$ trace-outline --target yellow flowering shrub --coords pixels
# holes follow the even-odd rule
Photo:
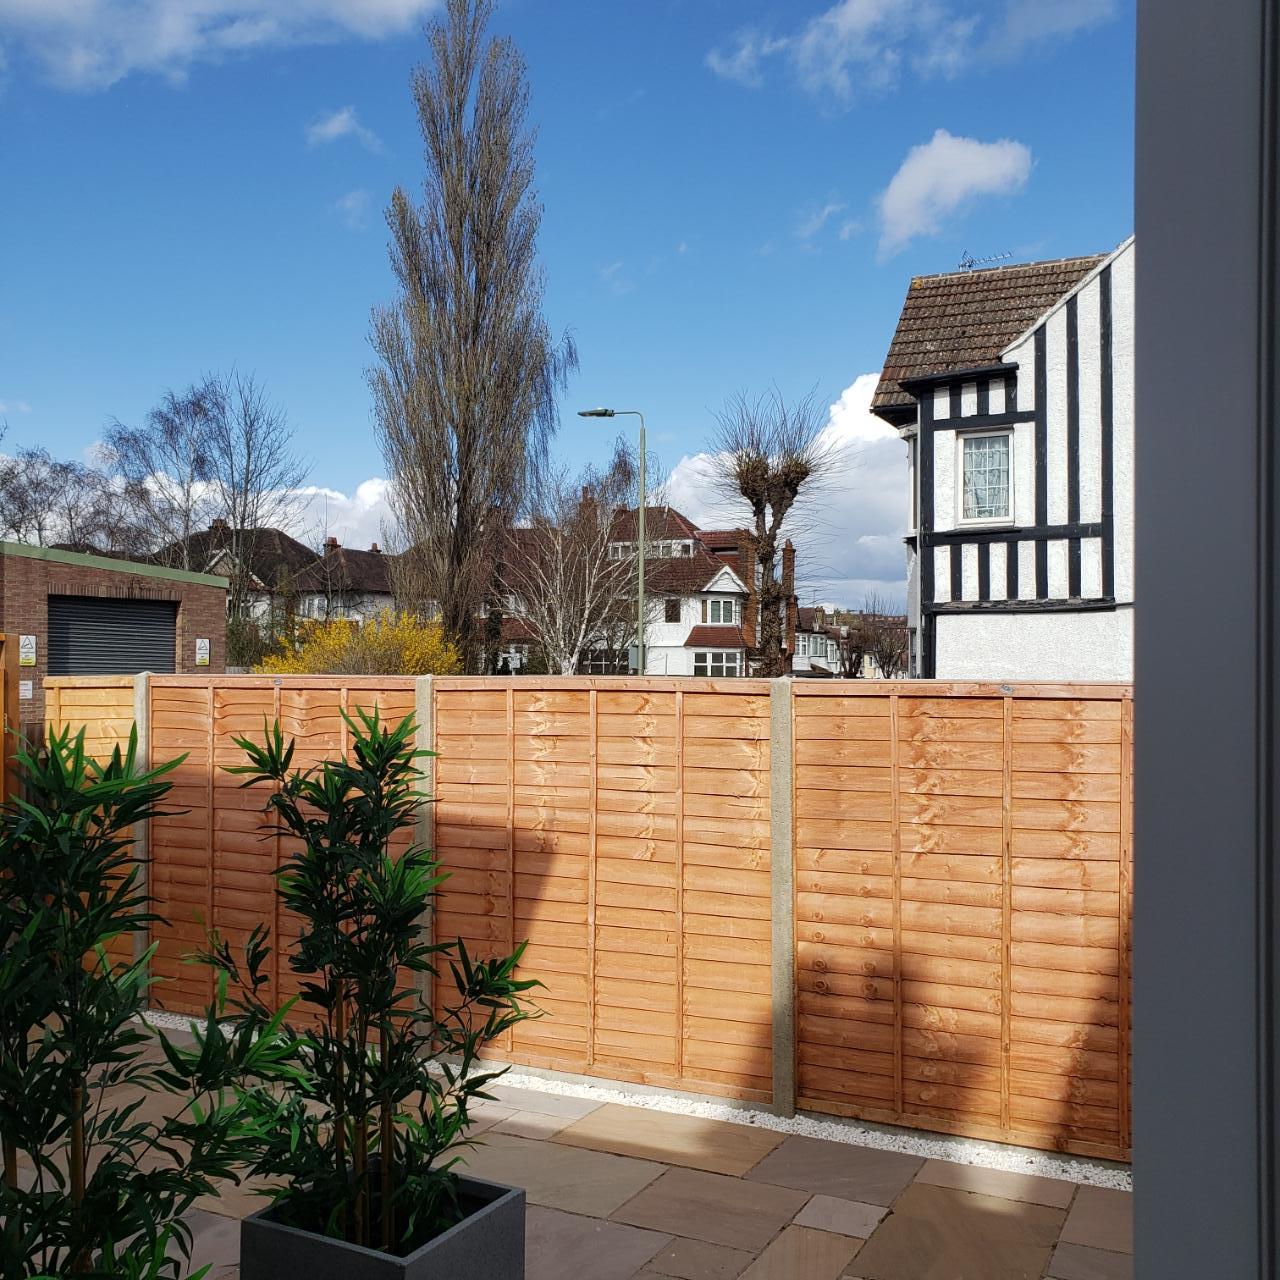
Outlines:
[[[301,622],[294,646],[264,659],[254,670],[268,674],[395,674],[402,675],[457,674],[463,669],[457,648],[446,641],[440,623],[423,621],[416,615],[386,610],[361,625],[343,620]]]

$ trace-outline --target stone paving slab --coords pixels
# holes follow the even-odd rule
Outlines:
[[[755,1183],[704,1171],[677,1168],[669,1170],[613,1214],[614,1220],[746,1250],[760,1251],[790,1222],[810,1197],[802,1191]]]
[[[1076,1184],[1058,1179],[967,1165],[934,1159],[927,1161],[916,1177],[917,1182],[1064,1209],[1070,1205],[1077,1190]]]
[[[612,1152],[710,1172],[743,1175],[784,1140],[780,1133],[747,1125],[611,1104],[605,1105],[556,1134],[556,1142]]]
[[[486,1089],[500,1104],[514,1110],[579,1119],[598,1109],[602,1104],[595,1100],[542,1092],[517,1086],[510,1086],[497,1082]]]
[[[1063,1210],[915,1183],[895,1201],[892,1212],[876,1230],[858,1255],[855,1274],[863,1280],[1032,1280],[1043,1275],[1065,1217]]]
[[[865,1203],[888,1206],[914,1178],[924,1163],[921,1158],[801,1136],[787,1138],[746,1175],[749,1179]]]
[[[481,1177],[526,1188],[528,1203],[599,1217],[607,1217],[665,1172],[662,1165],[621,1156],[517,1137],[489,1133],[463,1157],[466,1169]]]
[[[670,1237],[664,1234],[538,1206],[530,1206],[527,1211],[526,1234],[526,1280],[628,1280],[669,1241]]]
[[[1061,1235],[1062,1241],[1112,1252],[1133,1254],[1131,1194],[1120,1191],[1086,1186],[1079,1188]]]
[[[786,1227],[743,1274],[742,1280],[839,1280],[862,1245],[861,1240],[792,1224]]]
[[[795,1220],[796,1224],[848,1236],[864,1239],[870,1236],[888,1211],[883,1207],[821,1195],[814,1195]]]
[[[1133,1258],[1129,1254],[1110,1252],[1070,1243],[1058,1243],[1049,1265],[1047,1280],[1133,1280]]]
[[[674,1238],[653,1257],[638,1277],[661,1277],[665,1280],[737,1280],[756,1258],[753,1253],[707,1242],[685,1238]]]

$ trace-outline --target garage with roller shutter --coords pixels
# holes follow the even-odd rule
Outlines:
[[[225,670],[226,578],[65,550],[4,542],[0,544],[0,590],[3,630],[10,638],[27,637],[23,651],[26,664],[17,670],[20,717],[26,725],[44,720],[44,677],[112,674],[221,672]]]

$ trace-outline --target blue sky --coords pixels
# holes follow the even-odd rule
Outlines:
[[[910,275],[954,268],[962,254],[1060,257],[1111,248],[1132,231],[1132,0],[653,0],[649,3],[503,0],[493,29],[514,36],[528,62],[538,151],[548,323],[575,333],[582,365],[567,397],[558,450],[573,463],[605,453],[609,435],[571,409],[600,402],[642,408],[683,505],[698,505],[696,456],[725,397],[738,390],[816,391],[832,404],[854,461],[822,515],[805,576],[812,591],[852,602],[868,587],[900,590],[900,446],[866,424],[864,375],[879,368]],[[391,295],[381,211],[394,184],[417,184],[422,170],[407,77],[423,53],[424,0],[205,0],[197,20],[183,0],[0,0],[0,415],[10,422],[9,441],[76,455],[93,445],[108,417],[137,420],[164,388],[234,364],[259,374],[288,412],[333,525],[355,544],[377,530],[379,486],[356,487],[382,475],[364,379],[369,306]]]

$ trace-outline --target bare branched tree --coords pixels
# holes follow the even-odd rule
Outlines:
[[[213,482],[213,426],[217,389],[213,379],[205,379],[178,393],[169,389],[141,426],[129,426],[114,418],[106,430],[102,447],[103,465],[121,478],[126,496],[150,548],[167,567],[201,571],[206,565],[193,563],[191,538],[223,513]]]
[[[206,382],[212,415],[209,439],[211,484],[218,506],[218,513],[227,523],[227,545],[233,567],[228,593],[229,615],[242,618],[248,609],[252,566],[262,529],[290,527],[296,518],[301,504],[299,490],[309,470],[305,462],[294,452],[292,432],[284,410],[270,400],[264,387],[254,376],[235,372]]]
[[[863,609],[857,625],[860,636],[859,642],[869,674],[889,679],[897,678],[905,672],[907,664],[908,636],[906,617],[895,610],[886,598],[877,592],[869,592],[864,599]]]
[[[568,334],[555,344],[542,314],[543,278],[535,253],[542,212],[534,191],[533,137],[526,125],[528,94],[523,61],[510,40],[484,38],[494,0],[448,0],[446,16],[427,30],[431,61],[413,75],[412,88],[426,156],[422,203],[397,187],[387,211],[391,262],[401,290],[396,302],[373,311],[371,342],[381,362],[369,372],[377,426],[398,503],[405,555],[415,560],[416,591],[438,602],[445,631],[473,672],[485,662],[484,606],[497,601],[501,551],[557,425],[555,391],[576,366],[576,351]]]
[[[619,510],[632,502],[636,484],[636,464],[631,453],[620,440],[608,465],[602,469],[589,468],[574,480],[565,471],[544,476],[535,494],[532,524],[511,530],[510,549],[504,560],[504,582],[515,602],[513,611],[523,620],[545,654],[550,671],[565,675],[576,674],[586,653],[624,650],[636,630],[637,577],[634,557],[609,557]]]
[[[783,527],[816,495],[836,464],[836,456],[820,439],[826,411],[813,393],[790,405],[776,392],[754,400],[739,392],[717,416],[718,426],[711,443],[714,480],[730,503],[745,503],[748,509],[749,547],[758,598],[759,639],[750,659],[754,674],[771,677],[785,673],[790,663],[785,647],[787,597],[781,577]]]
[[[17,540],[35,545],[62,545],[78,550],[128,555],[138,552],[140,541],[138,525],[120,489],[103,471],[75,460],[56,459],[42,448],[23,448],[4,460],[0,468],[0,502],[5,532]]]

